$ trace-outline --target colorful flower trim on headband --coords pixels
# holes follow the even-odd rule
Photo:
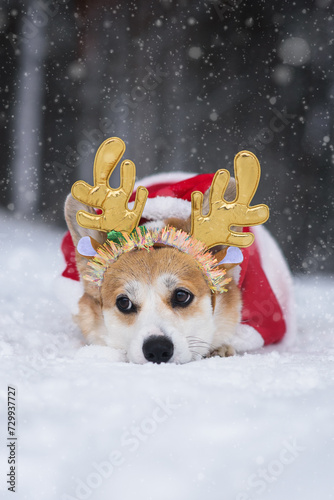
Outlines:
[[[144,249],[148,250],[156,244],[161,244],[175,248],[192,256],[203,274],[211,290],[220,293],[228,291],[225,287],[231,280],[231,278],[225,278],[226,270],[217,267],[217,261],[203,243],[195,239],[185,232],[172,227],[167,226],[161,230],[148,230],[143,226],[139,226],[129,234],[124,232],[121,233],[122,239],[117,232],[117,244],[110,239],[98,248],[97,253],[88,263],[90,269],[84,278],[101,286],[104,278],[104,274],[109,265],[113,263],[123,254],[138,249]]]

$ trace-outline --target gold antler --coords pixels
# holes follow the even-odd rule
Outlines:
[[[206,215],[202,215],[203,194],[197,191],[192,193],[192,209],[191,234],[197,239],[205,243],[208,248],[219,245],[246,247],[252,244],[254,240],[254,234],[231,231],[231,226],[252,226],[264,223],[269,218],[269,208],[264,204],[251,207],[249,205],[256,191],[260,177],[260,165],[257,158],[252,152],[242,151],[235,156],[234,165],[236,184],[236,197],[234,201],[228,203],[223,197],[229,181],[230,175],[227,170],[218,170],[213,180],[210,191],[210,212]]]
[[[128,209],[128,202],[133,191],[136,171],[134,163],[129,160],[123,161],[121,165],[121,186],[117,189],[112,189],[109,185],[109,179],[125,150],[125,144],[120,138],[114,137],[108,139],[101,144],[96,154],[94,164],[94,187],[83,181],[77,181],[72,187],[71,191],[74,198],[83,203],[91,206],[101,208],[103,212],[102,214],[92,214],[81,210],[77,212],[77,221],[79,225],[86,228],[99,230],[106,232],[113,230],[131,232],[137,225],[141,217],[148,194],[147,188],[139,187],[137,190],[135,202],[133,210]]]

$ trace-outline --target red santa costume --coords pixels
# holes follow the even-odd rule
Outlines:
[[[292,279],[284,258],[275,241],[263,227],[259,226],[251,229],[255,236],[255,241],[251,246],[242,250],[244,260],[241,264],[238,278],[238,285],[242,293],[242,307],[241,322],[238,328],[232,345],[239,352],[257,349],[265,345],[276,343],[280,341],[286,345],[292,342],[295,332],[295,323],[292,294]],[[196,191],[205,192],[211,185],[214,174],[188,174],[181,172],[175,172],[149,176],[136,183],[134,192],[128,206],[132,208],[136,190],[139,185],[147,187],[149,193],[140,224],[144,223],[150,227],[163,227],[165,219],[171,217],[186,218],[190,216],[191,210],[191,192]],[[66,262],[66,268],[61,276],[77,282],[80,280],[75,261],[75,250],[69,231],[65,236],[62,243],[62,249]],[[64,297],[64,290],[60,292]]]

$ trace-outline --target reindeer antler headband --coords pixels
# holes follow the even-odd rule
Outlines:
[[[77,223],[83,227],[107,232],[109,237],[110,232],[117,232],[118,236],[117,244],[109,240],[98,248],[93,243],[93,249],[88,236],[79,241],[78,250],[81,255],[94,258],[89,263],[92,272],[85,277],[101,286],[106,268],[122,254],[135,249],[149,248],[158,243],[174,247],[193,256],[204,274],[211,289],[219,292],[226,291],[224,285],[229,281],[224,278],[225,270],[217,267],[218,263],[208,249],[218,245],[246,247],[253,243],[255,236],[251,233],[241,233],[231,230],[231,226],[252,226],[264,223],[269,218],[269,208],[265,205],[250,206],[260,180],[260,166],[257,158],[252,152],[242,151],[236,155],[234,162],[236,185],[236,199],[231,202],[225,201],[224,196],[230,177],[228,170],[217,170],[210,189],[210,209],[208,214],[202,215],[203,193],[196,191],[192,193],[191,235],[173,228],[166,228],[162,231],[150,231],[142,226],[136,229],[141,217],[148,195],[147,189],[141,186],[137,190],[133,210],[129,209],[128,204],[135,182],[135,164],[128,159],[121,163],[121,186],[117,189],[110,188],[109,179],[125,150],[125,143],[116,136],[103,142],[97,152],[94,163],[94,187],[83,181],[77,181],[72,187],[72,196],[84,204],[103,210],[101,214],[94,214],[81,210],[77,214]]]

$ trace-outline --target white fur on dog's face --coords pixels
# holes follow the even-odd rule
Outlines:
[[[162,248],[149,251],[143,250],[131,252],[122,256],[106,270],[101,291],[103,307],[103,314],[106,331],[103,341],[108,346],[125,351],[128,361],[139,363],[148,362],[143,353],[143,342],[152,336],[166,336],[172,343],[175,351],[168,362],[185,363],[205,355],[209,352],[215,329],[211,297],[212,293],[194,259],[188,255],[171,248]],[[186,306],[181,306],[175,302],[176,291],[181,289],[189,292],[192,298]],[[129,312],[124,312],[116,305],[120,296],[130,301],[132,305]]]

